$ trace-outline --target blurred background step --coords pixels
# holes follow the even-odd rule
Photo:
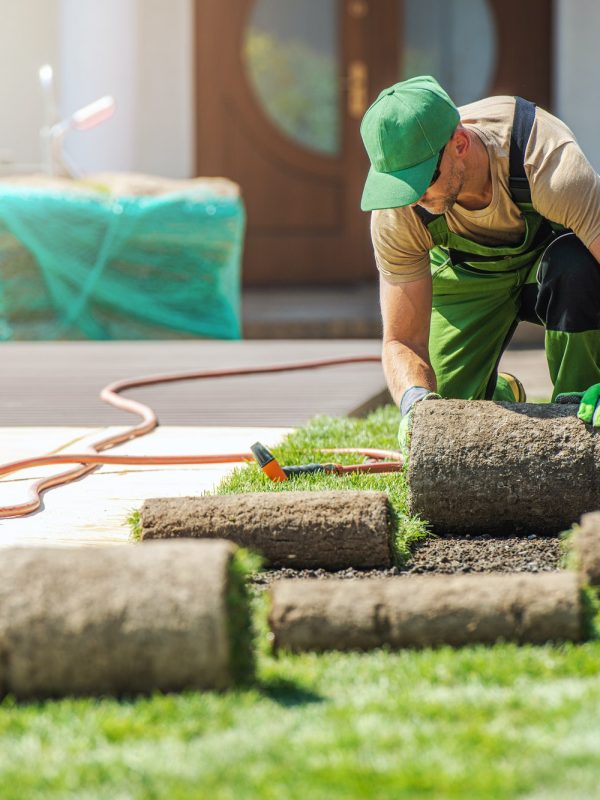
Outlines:
[[[377,284],[371,282],[352,286],[277,288],[245,288],[242,297],[242,314],[243,334],[245,339],[380,339],[382,331]],[[543,347],[544,339],[543,327],[521,322],[512,340],[511,349]]]

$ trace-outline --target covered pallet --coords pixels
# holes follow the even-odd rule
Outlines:
[[[224,179],[170,181],[146,176],[106,174],[79,181],[34,176],[0,182],[0,340],[104,339],[162,339],[184,337],[240,339],[240,268],[244,228],[244,211],[237,185]]]

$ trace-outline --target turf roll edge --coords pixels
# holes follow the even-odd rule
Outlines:
[[[600,586],[600,510],[582,515],[580,526],[574,533],[572,546],[583,583],[596,587]]]
[[[579,641],[585,636],[581,594],[577,576],[569,571],[549,574],[471,575],[368,579],[358,581],[336,580],[280,580],[272,585],[269,620],[275,648],[292,651],[367,650],[385,646],[391,649],[428,647],[445,645],[492,644],[498,641],[539,644],[550,641]]]
[[[260,569],[261,558],[241,548],[236,548],[229,563],[226,596],[227,622],[230,662],[230,673],[234,684],[246,686],[252,684],[256,678],[255,633],[252,615],[250,595],[248,589],[248,579]]]
[[[225,541],[196,542],[184,541],[91,548],[9,548],[0,554],[0,694],[24,699],[84,695],[121,695],[190,689],[228,689],[238,680],[248,681],[253,669],[247,600],[242,586],[243,570],[236,561],[235,546]]]
[[[216,538],[225,539],[258,553],[272,566],[331,569],[388,567],[392,565],[391,516],[387,495],[383,492],[365,491],[296,491],[292,492],[264,492],[195,497],[149,499],[143,503],[140,515],[142,540],[177,537]]]

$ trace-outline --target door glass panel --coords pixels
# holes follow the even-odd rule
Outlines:
[[[493,15],[487,0],[401,0],[403,43],[401,50],[402,58],[400,73],[402,80],[419,75],[428,74],[434,76],[445,89],[457,105],[462,105],[484,97],[487,93],[493,77],[496,61],[496,39]]]
[[[338,20],[337,0],[256,0],[245,32],[244,57],[250,81],[267,117],[286,134],[298,143],[312,150],[335,156],[340,152]]]

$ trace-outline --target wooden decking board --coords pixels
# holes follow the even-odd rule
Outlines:
[[[103,403],[98,394],[107,383],[129,377],[184,371],[256,366],[352,355],[379,355],[380,345],[375,341],[301,341],[227,342],[200,341],[168,342],[107,342],[3,343],[1,352],[2,380],[0,387],[0,426],[20,425],[121,425],[135,422],[137,418]],[[287,427],[300,425],[316,414],[344,415],[363,405],[385,387],[380,364],[357,364],[293,373],[176,383],[131,391],[128,396],[150,405],[158,414],[162,425],[262,425]]]
[[[373,340],[278,341],[215,342],[207,341],[164,342],[4,343],[1,348],[2,380],[0,384],[0,426],[30,425],[120,425],[134,423],[137,418],[103,403],[99,397],[100,390],[108,383],[128,377],[183,371],[284,363],[349,355],[379,355],[380,344]],[[225,426],[258,425],[292,427],[300,425],[316,414],[345,415],[368,403],[386,387],[380,364],[357,364],[293,373],[176,383],[135,390],[128,395],[148,404],[155,409],[162,424],[177,425]],[[509,351],[502,360],[501,368],[513,372],[522,379],[530,397],[550,396],[551,387],[543,351]]]

